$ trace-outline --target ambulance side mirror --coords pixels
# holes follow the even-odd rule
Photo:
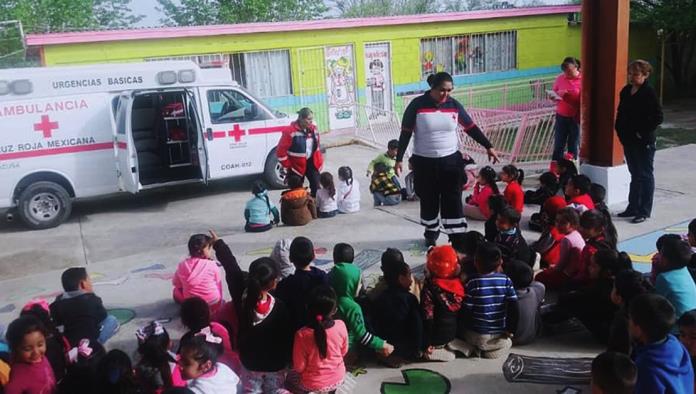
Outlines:
[[[206,131],[206,136],[207,140],[212,141],[213,139],[213,132],[212,128],[207,128]]]

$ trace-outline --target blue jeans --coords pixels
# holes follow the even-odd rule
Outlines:
[[[317,212],[318,219],[319,218],[331,218],[336,216],[338,212],[338,210],[332,210],[334,211],[326,212],[320,212],[322,211]]]
[[[101,325],[98,341],[102,344],[106,343],[107,341],[117,333],[120,327],[120,324],[115,316],[111,315],[107,315],[107,317],[101,322],[100,327]]]
[[[579,149],[579,124],[571,117],[566,117],[556,114],[556,118],[554,136],[554,144],[552,160],[558,161],[564,158],[564,152],[567,144],[569,154],[570,152],[574,157],[577,158]]]
[[[632,145],[624,146],[624,153],[628,169],[631,175],[631,179],[629,193],[629,204],[625,210],[637,216],[643,216],[650,217],[653,205],[653,199],[655,186],[654,173],[654,159],[656,148],[653,143],[648,145]]]
[[[379,205],[389,206],[398,205],[401,201],[401,195],[399,194],[392,195],[386,196],[379,192],[374,192],[373,194],[374,206],[381,206]]]

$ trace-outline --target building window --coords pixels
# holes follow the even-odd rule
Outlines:
[[[186,60],[191,60],[202,68],[220,68],[227,67],[229,62],[229,55],[223,54],[203,54],[201,55],[194,55],[174,56],[166,57],[146,58],[145,61],[163,61]]]
[[[230,67],[232,71],[233,78],[248,90],[257,96],[261,98],[287,96],[292,95],[292,88],[290,62],[289,51],[285,50],[276,50],[272,51],[252,52],[230,54]]]
[[[516,68],[516,31],[501,32],[432,38],[421,40],[421,61],[422,77],[426,78],[430,74],[442,71],[448,72],[454,75],[466,75],[487,72],[511,70]]]

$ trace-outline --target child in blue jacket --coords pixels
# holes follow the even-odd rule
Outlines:
[[[629,308],[629,332],[632,339],[637,345],[633,351],[632,358],[636,365],[638,375],[635,390],[636,394],[694,393],[694,374],[689,353],[676,337],[669,333],[675,323],[675,309],[666,298],[655,294],[644,294],[633,298]]]
[[[271,201],[264,185],[260,180],[253,184],[252,190],[253,198],[246,203],[244,214],[246,220],[245,229],[246,232],[264,232],[270,230],[274,224],[279,223],[279,211]]]

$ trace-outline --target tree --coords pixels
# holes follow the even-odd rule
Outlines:
[[[443,10],[446,12],[456,12],[480,10],[493,9],[514,8],[515,6],[512,2],[508,1],[488,0],[445,0],[443,3]]]
[[[322,0],[157,0],[160,5],[158,9],[165,13],[165,18],[161,21],[165,24],[182,26],[233,23],[268,22],[296,20],[308,20],[322,18],[327,10]]]
[[[670,74],[679,94],[684,94],[688,92],[693,92],[692,88],[696,87],[696,77],[692,66],[696,48],[696,0],[632,0],[632,20],[652,26],[657,32],[661,30],[664,37],[667,51],[665,61],[665,68]]]
[[[131,0],[94,0],[93,13],[93,22],[96,26],[104,28],[123,28],[133,26],[144,18],[144,15],[134,15],[129,6]]]
[[[436,4],[431,0],[337,0],[336,5],[342,17],[350,18],[357,17],[387,16],[398,15],[407,15],[429,13],[436,12]]]

